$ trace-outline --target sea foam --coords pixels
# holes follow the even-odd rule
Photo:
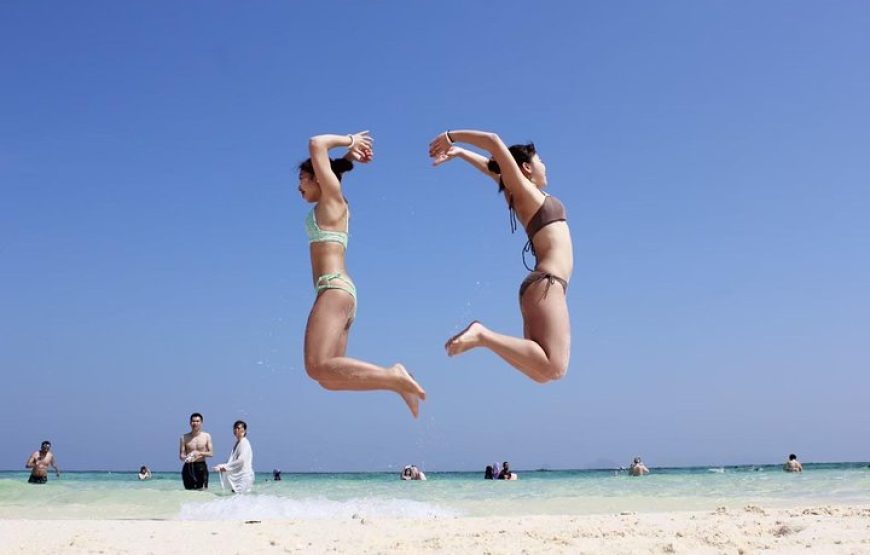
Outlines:
[[[462,513],[456,510],[429,503],[405,499],[357,498],[339,501],[319,497],[315,498],[290,499],[269,495],[247,494],[224,497],[204,502],[183,503],[177,518],[181,520],[262,520],[285,519],[316,519],[390,517],[424,518],[458,516]]]

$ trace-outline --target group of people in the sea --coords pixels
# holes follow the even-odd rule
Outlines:
[[[209,470],[205,460],[214,455],[211,435],[202,429],[203,417],[199,412],[193,412],[190,417],[190,431],[181,436],[179,444],[179,458],[183,463],[181,474],[185,489],[194,490],[207,489],[209,484]],[[215,466],[211,469],[219,473],[222,488],[227,488],[236,493],[244,493],[250,490],[254,484],[253,452],[247,436],[247,422],[238,419],[233,425],[233,434],[236,440],[227,462]]]
[[[425,473],[419,469],[416,465],[406,465],[400,475],[400,480],[419,480],[423,481],[427,480]]]
[[[644,463],[640,457],[635,457],[630,465],[627,469],[622,468],[618,469],[617,474],[621,471],[627,471],[629,476],[643,476],[649,474],[650,470]],[[798,460],[796,455],[792,453],[788,457],[787,461],[783,464],[783,470],[786,472],[792,472],[801,473],[803,470],[802,465]],[[755,468],[756,471],[760,469]]]
[[[203,417],[199,412],[190,414],[190,431],[180,436],[179,457],[183,462],[181,477],[185,490],[208,490],[209,472],[205,459],[214,455],[210,434],[202,429]],[[252,489],[255,477],[253,467],[253,452],[247,436],[247,423],[238,419],[233,425],[233,432],[236,442],[226,463],[216,465],[211,469],[219,473],[222,488],[227,488],[234,493],[246,493]],[[57,478],[61,475],[49,441],[43,441],[39,450],[31,454],[25,466],[32,471],[27,482],[34,484],[45,484],[48,479],[48,467],[54,468]],[[498,462],[485,467],[484,478],[490,480],[518,480],[518,474],[511,470],[509,462],[505,461],[499,466]],[[401,480],[427,480],[426,474],[415,465],[406,465],[400,475]],[[640,457],[635,457],[627,470],[628,476],[644,476],[651,472]],[[801,473],[804,469],[795,454],[790,454],[782,467],[785,472]],[[138,480],[152,479],[151,469],[143,465],[138,472]],[[280,481],[282,470],[274,469],[273,480]]]
[[[498,462],[491,465],[487,465],[484,472],[484,479],[493,480],[518,480],[518,474],[510,469],[509,461],[504,461],[499,469]]]

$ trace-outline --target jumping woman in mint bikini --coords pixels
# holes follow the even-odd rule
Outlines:
[[[475,347],[486,347],[536,382],[543,383],[561,378],[567,371],[570,355],[570,322],[566,299],[567,288],[573,269],[573,255],[572,242],[563,204],[542,191],[547,184],[546,169],[533,144],[506,146],[497,134],[472,130],[459,130],[441,133],[430,143],[429,154],[436,166],[457,157],[462,159],[493,179],[504,193],[513,221],[516,217],[524,224],[529,240],[527,247],[536,258],[535,266],[519,288],[519,299],[524,325],[524,338],[496,333],[477,321],[473,321],[467,328],[449,340],[445,346],[449,356],[455,356]],[[492,159],[453,144],[466,143],[490,153]]]
[[[299,165],[299,190],[304,200],[315,205],[306,218],[305,225],[309,240],[314,287],[316,291],[316,299],[308,319],[304,343],[304,358],[307,374],[326,389],[358,391],[387,390],[399,393],[416,419],[419,409],[419,401],[425,399],[425,392],[400,363],[382,367],[345,356],[349,330],[356,313],[357,291],[344,265],[348,239],[349,208],[341,189],[342,174],[353,169],[352,159],[364,163],[372,160],[372,139],[367,131],[350,135],[318,135],[309,140],[310,158]],[[329,149],[344,147],[348,149],[346,157],[333,160],[329,159]]]

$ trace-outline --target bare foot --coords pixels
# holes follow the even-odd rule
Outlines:
[[[478,346],[483,332],[486,328],[478,321],[474,320],[464,330],[449,339],[445,345],[448,356],[454,356],[462,353],[470,349]]]
[[[413,394],[400,392],[399,394],[405,402],[411,411],[414,418],[417,419],[419,412],[419,397]]]
[[[426,393],[414,379],[412,375],[408,372],[402,364],[398,363],[391,368],[399,375],[403,382],[401,389],[398,393],[406,403],[413,414],[414,418],[418,418],[419,408],[419,400],[426,400]]]

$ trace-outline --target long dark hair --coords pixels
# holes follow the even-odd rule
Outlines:
[[[517,165],[521,168],[523,163],[530,163],[536,154],[535,144],[531,142],[526,144],[518,144],[510,146],[509,150]],[[501,175],[501,171],[497,162],[493,159],[488,161],[487,167],[490,172]],[[505,187],[503,182],[500,178],[499,183],[499,192],[503,191]]]
[[[352,162],[344,158],[339,158],[335,159],[330,159],[330,168],[334,173],[340,182],[342,178],[342,174],[351,171],[354,167]],[[311,158],[308,158],[299,164],[298,170],[307,173],[311,175],[315,175]]]

